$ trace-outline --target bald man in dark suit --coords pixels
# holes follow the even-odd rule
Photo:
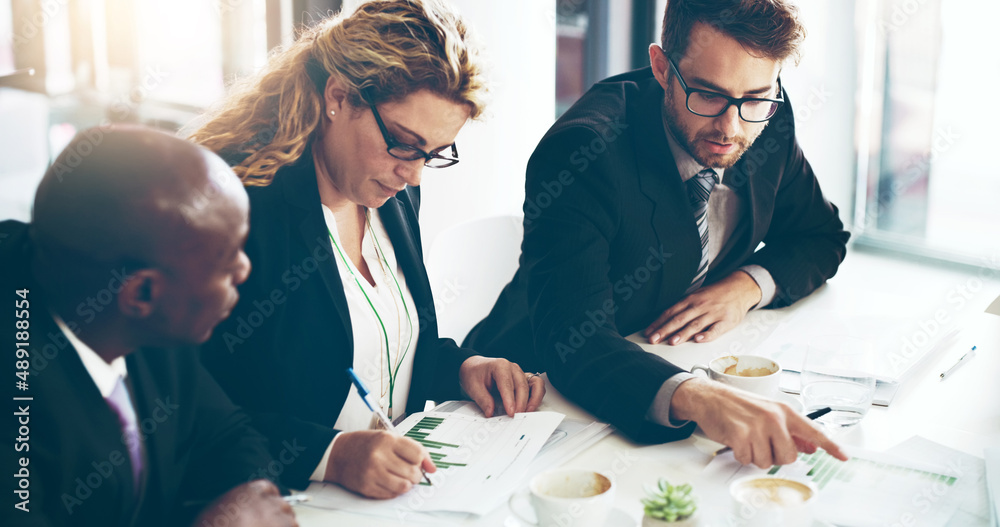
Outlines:
[[[48,170],[37,191],[31,223],[0,222],[0,289],[18,308],[2,325],[2,343],[18,353],[17,382],[5,383],[8,415],[0,426],[5,446],[0,454],[0,471],[16,477],[17,492],[6,494],[0,524],[20,526],[103,526],[252,525],[295,525],[294,516],[274,484],[260,477],[277,465],[269,455],[266,440],[249,426],[248,420],[202,368],[195,353],[181,348],[205,341],[237,301],[236,287],[246,279],[251,266],[241,248],[247,234],[248,200],[237,178],[215,154],[166,134],[139,128],[92,129],[74,139]]]

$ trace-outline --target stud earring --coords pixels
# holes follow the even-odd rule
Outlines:
[[[332,115],[336,115],[336,112],[333,110],[331,110],[330,113]]]

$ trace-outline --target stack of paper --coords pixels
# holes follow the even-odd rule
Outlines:
[[[312,497],[311,505],[353,511],[390,513],[404,519],[410,512],[445,511],[484,514],[498,506],[520,485],[531,462],[563,418],[562,414],[551,412],[518,413],[513,417],[502,416],[490,418],[443,412],[421,412],[409,416],[396,428],[403,434],[421,443],[428,449],[438,468],[437,472],[428,475],[433,485],[419,484],[409,492],[391,500],[365,499],[336,485],[315,483],[306,490]]]
[[[311,497],[310,506],[392,518],[410,523],[456,520],[455,513],[483,515],[499,507],[518,488],[536,473],[564,462],[611,432],[608,424],[564,418],[563,414],[552,412],[537,412],[517,414],[512,418],[505,415],[485,418],[474,402],[453,401],[439,405],[431,411],[410,415],[396,427],[400,432],[426,446],[438,469],[436,473],[428,475],[433,485],[419,485],[406,494],[390,500],[375,500],[363,498],[336,485],[325,483],[313,483],[306,491]]]
[[[547,469],[559,466],[612,432],[608,424],[594,421],[564,418],[550,436],[532,462],[525,479],[529,478]],[[434,412],[448,412],[483,417],[482,412],[474,402],[468,401],[450,401],[433,408]]]
[[[985,467],[989,505],[990,519],[992,527],[1000,527],[1000,447],[985,449]]]
[[[767,471],[751,466],[740,465],[730,453],[716,457],[706,468],[700,487],[722,503],[729,501],[728,485],[742,476],[767,474],[812,481],[819,489],[814,511],[818,520],[838,525],[863,527],[872,526],[901,525],[927,527],[964,527],[989,526],[989,514],[985,490],[984,463],[979,458],[953,450],[921,438],[914,438],[884,454],[855,448],[845,449],[851,457],[848,462],[840,462],[822,451],[811,454],[800,454],[799,460],[790,465],[773,467]],[[734,516],[736,512],[725,513]]]
[[[826,335],[848,335],[864,339],[871,343],[876,352],[874,370],[877,380],[877,386],[873,404],[879,406],[889,406],[900,385],[924,360],[952,346],[959,336],[959,328],[946,326],[934,320],[915,320],[907,318],[888,316],[868,316],[844,317],[822,311],[798,316],[783,323],[765,340],[757,348],[755,353],[772,358],[782,367],[781,390],[798,394],[801,388],[799,375],[805,359],[809,340]]]

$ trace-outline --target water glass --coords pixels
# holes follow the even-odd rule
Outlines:
[[[823,336],[810,341],[801,373],[802,390],[800,394],[807,413],[829,406],[832,411],[816,421],[829,428],[836,429],[851,427],[859,423],[869,410],[875,392],[876,382],[874,371],[874,352],[870,343],[862,339],[848,336]]]

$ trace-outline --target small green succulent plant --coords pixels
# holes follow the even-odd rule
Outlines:
[[[666,479],[660,478],[658,482],[658,486],[654,489],[644,484],[647,496],[641,500],[644,506],[644,511],[647,516],[668,522],[682,521],[693,515],[697,508],[694,498],[691,494],[692,488],[690,484],[685,484],[676,486],[670,485]]]

